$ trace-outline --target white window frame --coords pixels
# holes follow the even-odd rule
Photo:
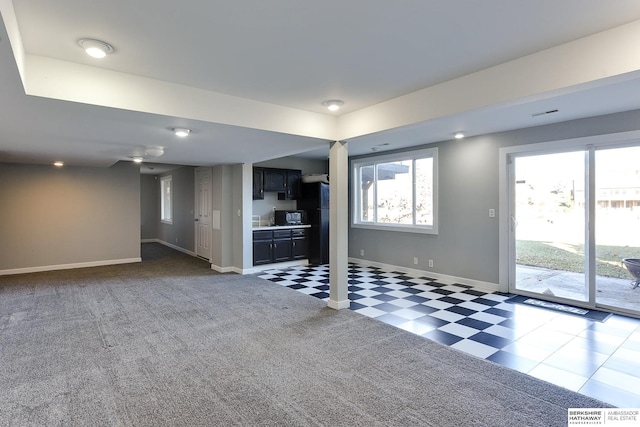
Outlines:
[[[161,222],[167,224],[173,224],[173,203],[174,195],[172,181],[172,175],[160,177],[160,203],[161,201],[160,212]],[[168,185],[169,189],[169,197],[167,198],[165,193],[165,189]]]
[[[350,168],[352,176],[352,219],[351,223],[352,227],[357,228],[406,232],[429,234],[438,234],[438,147],[423,149],[370,157],[354,159],[351,162]],[[362,193],[359,172],[362,167],[373,166],[376,171],[376,165],[382,163],[395,162],[397,161],[412,161],[414,167],[412,167],[413,179],[413,224],[394,224],[374,222],[365,222],[361,221]],[[415,195],[416,191],[415,186],[415,160],[427,158],[433,158],[433,174],[432,178],[433,182],[433,225],[423,225],[415,224],[415,216],[416,204]],[[377,191],[374,188],[374,198]],[[377,186],[376,181],[373,186]]]

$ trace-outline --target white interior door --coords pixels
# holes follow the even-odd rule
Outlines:
[[[211,255],[211,242],[212,238],[211,221],[212,210],[211,197],[211,168],[199,168],[195,170],[196,176],[195,218],[196,224],[195,228],[196,232],[196,255],[204,258],[210,261]]]

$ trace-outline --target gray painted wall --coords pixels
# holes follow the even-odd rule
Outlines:
[[[252,267],[252,247],[251,216],[247,214],[251,212],[252,200],[252,164],[237,164],[232,166],[231,174],[232,178],[230,199],[232,203],[232,235],[233,247],[231,248],[232,254],[232,266],[239,270],[250,268]]]
[[[0,164],[0,270],[97,262],[109,260],[124,260],[140,257],[140,181],[139,166],[129,162],[120,162],[110,168],[70,167],[57,168],[46,165]]]
[[[498,218],[488,218],[488,208],[498,208],[499,191],[498,172],[498,150],[503,147],[622,132],[640,129],[640,110],[523,129],[475,137],[430,144],[439,148],[439,235],[429,235],[350,228],[349,256],[387,264],[435,272],[441,274],[493,283],[499,283],[498,235]],[[428,269],[427,259],[434,259],[434,269]],[[419,265],[413,265],[413,256],[419,257]],[[365,249],[365,256],[360,256],[360,249]]]
[[[220,211],[220,229],[212,229],[212,254],[211,263],[221,268],[227,268],[233,266],[233,204],[232,189],[233,167],[229,165],[212,167],[212,209]]]
[[[157,194],[160,194],[160,177],[172,175],[173,205],[173,224],[161,223],[158,213],[158,228],[157,239],[187,250],[193,252],[195,251],[195,226],[194,217],[195,195],[195,167],[180,167],[168,172],[158,175],[157,186]]]
[[[139,167],[129,162],[121,162],[110,168],[56,168],[38,165],[0,164],[0,270],[136,258],[140,257],[139,236],[153,236],[152,216],[158,218],[159,184],[139,175]],[[427,271],[426,259],[434,259],[434,272],[493,283],[498,283],[498,219],[488,217],[488,208],[498,208],[498,150],[503,147],[628,131],[640,129],[640,110],[433,144],[439,147],[439,171],[440,233],[436,236],[350,228],[349,257],[360,258],[360,249],[366,249],[363,259]],[[214,190],[218,192],[216,209],[221,210],[221,222],[231,233],[221,235],[216,255],[221,267],[247,268],[251,266],[250,251],[243,250],[250,245],[250,215],[245,215],[255,204],[251,199],[251,167],[247,165],[231,165],[213,168]],[[194,252],[194,167],[182,167],[169,172],[174,178],[174,225],[159,224],[154,237]],[[287,158],[259,164],[265,166],[302,169],[303,173],[326,172],[326,162]],[[415,255],[421,262],[416,266],[412,263]],[[237,216],[238,208],[243,215]]]
[[[160,214],[159,189],[157,176],[145,174],[140,176],[140,187],[141,193],[140,198],[141,220],[141,228],[140,233],[141,239],[156,239],[158,235],[159,216]]]

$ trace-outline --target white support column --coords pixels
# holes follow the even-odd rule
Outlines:
[[[331,143],[329,159],[330,195],[330,242],[329,249],[330,271],[330,295],[328,303],[329,307],[335,309],[350,308],[350,303],[348,296],[348,190],[349,175],[347,142],[338,141]]]

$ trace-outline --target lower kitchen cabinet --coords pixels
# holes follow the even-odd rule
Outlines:
[[[273,263],[272,250],[273,242],[272,235],[272,231],[254,231],[253,236],[253,265],[260,265]]]
[[[253,265],[261,265],[303,259],[308,258],[307,249],[307,229],[281,229],[279,230],[262,230],[253,232]]]
[[[296,260],[308,258],[308,248],[307,229],[292,229],[292,259]]]
[[[272,252],[273,262],[284,262],[292,260],[292,250],[291,229],[285,230],[273,230],[273,248]]]

